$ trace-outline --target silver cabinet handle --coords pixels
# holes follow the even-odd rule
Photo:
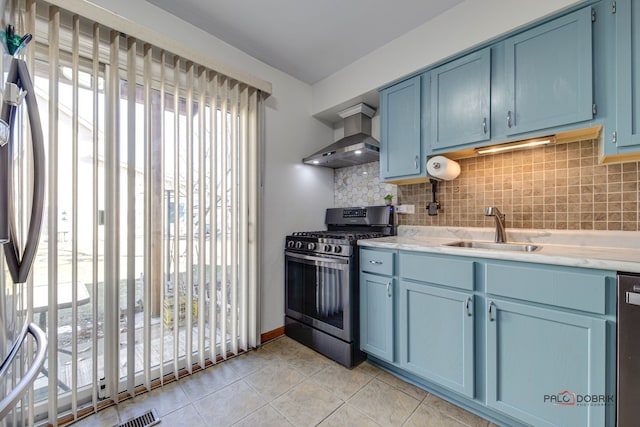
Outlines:
[[[417,169],[419,168],[419,157],[417,154],[415,157],[414,164],[414,168]]]
[[[378,265],[382,265],[384,263],[381,261],[373,260],[369,260],[370,264]]]
[[[487,132],[487,120],[485,117],[483,120],[483,133],[486,134]]]
[[[491,301],[489,301],[488,308],[488,317],[489,321],[493,321],[495,320],[493,315],[493,311],[494,303]]]
[[[386,286],[387,290],[387,295],[390,299],[391,295],[392,297],[391,292],[391,282],[388,282]]]
[[[507,125],[510,129],[512,127],[511,118],[511,111],[509,110],[507,114]]]
[[[466,301],[465,302],[465,308],[467,316],[472,316],[471,310],[470,307],[472,301],[471,297],[467,297]]]

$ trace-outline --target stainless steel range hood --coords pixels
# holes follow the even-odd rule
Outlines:
[[[340,168],[378,161],[379,159],[379,142],[371,136],[371,117],[375,114],[375,110],[366,104],[361,103],[345,110],[339,113],[344,120],[344,138],[303,159],[304,164],[334,168]]]

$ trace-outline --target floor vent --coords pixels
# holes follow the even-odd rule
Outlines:
[[[121,423],[116,427],[148,427],[153,426],[161,422],[155,409],[151,409],[143,414],[122,423]]]

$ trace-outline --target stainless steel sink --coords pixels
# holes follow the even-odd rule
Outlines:
[[[500,243],[477,241],[460,241],[446,244],[444,245],[446,246],[468,248],[489,249],[507,251],[532,252],[540,249],[542,247],[535,245],[528,244],[508,243]]]

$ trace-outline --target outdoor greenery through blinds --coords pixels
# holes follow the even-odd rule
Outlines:
[[[259,120],[262,91],[148,43],[39,0],[25,0],[20,5],[20,31],[32,33],[35,38],[24,54],[34,80],[45,139],[47,167],[45,216],[38,254],[25,295],[28,317],[45,329],[49,342],[47,361],[28,396],[1,424],[14,425],[74,419],[130,395],[174,379],[258,344],[257,310],[258,234]],[[25,152],[24,169],[29,170],[29,153]]]

